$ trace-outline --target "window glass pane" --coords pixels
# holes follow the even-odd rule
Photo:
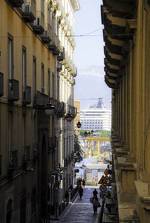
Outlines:
[[[36,59],[33,55],[33,80],[32,78],[33,82],[33,90],[32,88],[33,92],[33,97],[36,93]]]
[[[12,79],[13,77],[13,37],[9,35],[8,40],[8,73],[9,79]]]
[[[25,91],[26,83],[26,49],[24,46],[22,49],[22,85],[23,91]]]

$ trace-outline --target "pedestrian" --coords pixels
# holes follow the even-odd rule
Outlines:
[[[82,184],[84,188],[85,186],[85,181],[86,180],[82,179]]]
[[[83,190],[82,186],[79,186],[78,189],[78,191],[80,199],[82,199],[83,194]]]
[[[94,215],[97,214],[97,208],[100,207],[100,204],[97,197],[93,197],[92,203],[93,205],[93,209]]]
[[[77,185],[78,187],[81,186],[82,179],[80,178],[78,178],[77,181]]]
[[[94,189],[93,192],[93,197],[97,198],[97,195],[98,193],[96,189]]]

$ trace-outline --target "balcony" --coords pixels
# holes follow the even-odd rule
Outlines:
[[[44,31],[44,29],[42,25],[40,23],[40,18],[37,18],[32,25],[33,32],[38,35],[42,35]]]
[[[66,118],[67,121],[71,121],[76,117],[77,113],[77,108],[73,106],[69,105],[67,105],[65,118]]]
[[[18,165],[18,151],[16,150],[12,150],[14,151],[10,151],[10,154],[8,166],[8,177],[11,177],[14,171],[17,169]]]
[[[11,101],[15,101],[19,100],[19,81],[14,79],[9,79],[8,82],[8,100]]]
[[[59,117],[60,118],[64,116],[66,112],[66,106],[64,102],[59,102],[57,108],[56,113],[58,118]]]
[[[50,38],[47,31],[43,31],[45,32],[41,35],[41,39],[44,44],[49,44],[50,42]]]
[[[53,44],[52,40],[48,46],[49,50],[51,51],[55,50],[55,46],[56,47],[54,43]]]
[[[31,104],[31,87],[30,86],[26,86],[25,89],[25,91],[23,93],[23,105]]]
[[[53,50],[53,54],[56,56],[60,55],[59,54],[59,50],[55,45],[55,49]]]
[[[22,11],[21,12],[23,20],[28,23],[32,23],[35,19],[34,13],[31,5],[29,4],[24,3],[22,6]]]
[[[43,108],[43,109],[47,107],[49,104],[49,96],[45,94],[38,91],[37,92],[34,99],[34,107],[37,108]]]
[[[50,97],[49,100],[49,104],[54,107],[55,107],[56,110],[58,105],[58,100],[53,98],[54,97]]]
[[[3,83],[4,79],[3,81],[3,73],[0,72],[0,97],[4,95],[3,94],[4,89],[2,88],[4,88]]]
[[[48,47],[50,51],[52,51],[53,54],[57,56],[59,55],[59,50],[54,42],[51,41]]]
[[[12,7],[16,7],[17,8],[21,7],[24,2],[24,0],[6,0]]]
[[[59,54],[57,57],[58,61],[63,61],[65,58],[65,52],[64,47],[63,49]]]
[[[61,72],[62,68],[62,65],[59,61],[57,64],[57,71],[60,72]]]

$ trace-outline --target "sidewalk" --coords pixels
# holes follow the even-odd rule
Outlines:
[[[66,209],[59,218],[59,220],[55,221],[51,220],[52,223],[98,223],[98,214],[94,216],[93,213],[93,208],[91,203],[90,202],[90,198],[92,195],[93,188],[88,187],[84,189],[84,193],[81,201],[77,195],[77,197],[73,203],[70,202],[70,203]],[[98,209],[98,213],[100,210],[101,209]]]

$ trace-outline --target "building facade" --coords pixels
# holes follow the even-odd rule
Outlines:
[[[110,109],[100,108],[88,108],[90,109],[85,109],[81,110],[80,115],[81,125],[82,123],[81,129],[83,130],[87,130],[87,131],[91,130],[96,131],[105,130],[110,131],[111,129],[111,111]]]
[[[80,119],[80,100],[75,100],[74,103],[74,105],[77,109],[77,114],[74,120],[74,125],[75,133],[78,137],[80,133],[81,124]]]
[[[73,120],[76,114],[73,95],[75,81],[76,71],[73,61],[74,41],[72,37],[73,20],[74,12],[79,9],[78,1],[68,0],[60,1],[20,0],[16,1],[12,0],[0,0],[0,103],[0,211],[0,222],[22,223],[35,222],[41,222],[49,218],[50,215],[57,215],[61,212],[63,200],[64,192],[72,182],[71,176],[70,165],[72,165],[71,154],[73,150],[74,141],[73,126]]]
[[[149,148],[150,142],[150,136],[149,125],[150,115],[149,111],[150,103],[149,96],[150,98],[150,89],[149,85],[150,79],[149,73],[150,67],[149,59],[150,51],[150,2],[142,0],[134,1],[123,1],[105,0],[101,8],[102,16],[102,22],[104,26],[104,37],[105,45],[104,49],[105,55],[105,80],[107,84],[112,90],[112,139],[113,159],[116,184],[117,188],[119,216],[120,222],[140,222],[145,223],[149,221],[150,217],[150,161],[149,163],[150,152]]]

